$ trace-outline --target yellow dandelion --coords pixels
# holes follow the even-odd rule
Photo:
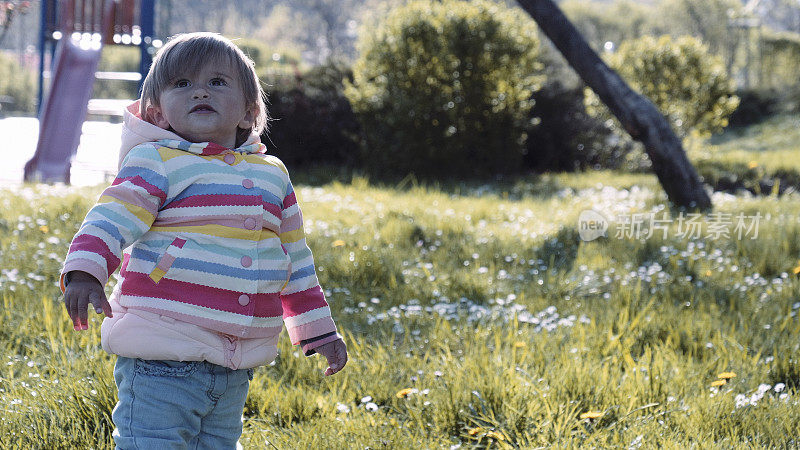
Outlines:
[[[47,225],[43,225],[39,227],[40,231],[44,233],[48,233],[49,231],[49,227]]]
[[[336,240],[332,242],[332,247],[340,247],[345,245],[345,242],[342,240]]]
[[[727,380],[737,376],[734,372],[723,372],[719,374],[718,373],[718,378]]]
[[[526,343],[521,341],[517,341],[512,345],[516,348],[526,347]]]
[[[475,427],[468,430],[468,434],[471,436],[474,436],[483,432],[484,432],[484,429],[481,427]]]
[[[758,167],[758,163],[755,161],[751,161],[748,163],[748,167],[749,169],[753,169],[757,167]]]
[[[396,395],[397,398],[405,398],[416,391],[414,388],[404,388],[397,392]]]
[[[713,381],[711,384],[712,387],[719,387],[724,385],[728,382],[724,379],[720,379]]]
[[[487,437],[492,438],[498,441],[504,441],[505,437],[501,434],[495,431],[489,431],[486,435]]]
[[[603,416],[603,412],[589,411],[584,413],[580,414],[580,419],[595,419],[599,418]]]
[[[796,274],[800,274],[800,265],[796,266],[793,270],[793,273]]]
[[[707,270],[705,273],[705,276],[710,277],[712,274],[711,270]]]

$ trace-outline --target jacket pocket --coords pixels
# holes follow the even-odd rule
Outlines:
[[[178,256],[186,241],[178,236],[172,242],[161,257],[153,270],[149,275],[149,276],[156,284],[163,278]]]

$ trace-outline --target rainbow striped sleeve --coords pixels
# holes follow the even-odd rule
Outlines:
[[[283,318],[292,344],[299,345],[303,340],[304,352],[328,341],[315,339],[321,336],[336,332],[336,327],[331,317],[330,309],[318,281],[311,251],[306,243],[303,227],[302,215],[290,180],[287,185],[287,192],[283,200],[282,217],[280,232],[281,242],[291,261],[290,279],[280,294],[283,310]],[[313,341],[315,345],[305,345],[309,341]]]
[[[70,271],[79,270],[89,273],[104,284],[119,265],[123,249],[130,245],[150,228],[166,198],[168,184],[164,164],[158,151],[153,145],[144,144],[133,148],[127,155],[115,180],[101,195],[96,204],[91,208],[71,244],[61,275],[61,289],[64,290],[64,275]]]

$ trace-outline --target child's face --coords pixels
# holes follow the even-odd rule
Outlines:
[[[163,129],[171,128],[181,137],[191,142],[212,142],[230,148],[235,147],[237,127],[248,129],[253,125],[253,112],[248,110],[237,72],[227,64],[216,64],[208,63],[195,73],[187,73],[173,81],[160,95],[160,106],[154,106],[148,110],[148,114],[153,123]]]

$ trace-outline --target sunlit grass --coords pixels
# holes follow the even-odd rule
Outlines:
[[[578,239],[579,212],[592,207],[611,219],[635,213],[671,214],[654,176],[603,172],[583,174],[546,175],[513,184],[435,188],[406,183],[399,189],[377,187],[364,179],[297,189],[322,282],[338,324],[347,340],[351,358],[345,370],[332,378],[322,377],[323,361],[305,357],[283,337],[276,363],[257,369],[245,408],[244,448],[527,448],[547,446],[706,448],[795,447],[800,429],[798,390],[800,383],[800,284],[794,271],[800,264],[800,204],[796,195],[757,198],[715,194],[715,213],[762,215],[757,238],[679,238],[673,222],[665,239],[660,233],[648,239],[616,238],[613,223],[608,237],[589,242]],[[75,333],[59,300],[57,274],[70,240],[100,188],[26,187],[0,191],[0,293],[2,300],[0,343],[5,358],[0,368],[0,448],[112,448],[110,414],[116,400],[112,375],[113,357],[99,349],[99,316],[92,315],[89,332]]]
[[[793,192],[800,191],[800,115],[780,115],[751,127],[729,129],[724,133],[711,139],[711,143],[687,143],[689,157],[703,177],[717,189],[732,191],[744,189],[757,194],[784,193],[788,187]]]

